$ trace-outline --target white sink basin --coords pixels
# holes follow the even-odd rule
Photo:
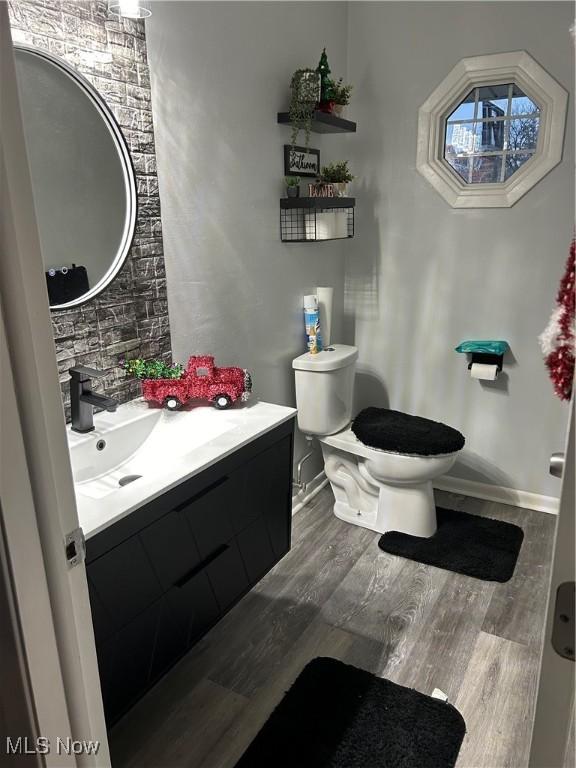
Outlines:
[[[232,428],[234,424],[221,412],[217,412],[212,406],[198,407],[182,412],[175,412],[143,407],[141,400],[119,407],[115,413],[98,414],[95,418],[95,430],[85,435],[70,432],[69,443],[73,476],[77,493],[96,499],[100,499],[120,490],[131,483],[144,480],[148,481],[191,452]]]
[[[128,514],[134,512],[163,493],[204,470],[266,432],[295,416],[295,409],[252,400],[244,404],[239,403],[222,412],[207,404],[172,412],[150,407],[141,399],[120,406],[115,413],[97,413],[94,418],[95,430],[85,435],[74,433],[68,427],[68,439],[75,487],[79,521],[88,539]]]

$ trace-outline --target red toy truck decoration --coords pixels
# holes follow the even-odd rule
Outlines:
[[[251,375],[247,370],[236,367],[215,367],[213,356],[190,356],[186,369],[179,378],[145,379],[142,384],[143,397],[148,401],[164,405],[168,410],[177,410],[192,399],[210,400],[217,409],[226,409],[238,400],[246,401],[249,397],[252,389]]]

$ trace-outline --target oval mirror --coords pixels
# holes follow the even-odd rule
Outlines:
[[[65,63],[46,53],[24,46],[15,46],[16,68],[39,234],[51,309],[69,308],[91,299],[103,290],[119,271],[129,251],[134,231],[136,215],[136,190],[134,174],[126,143],[109,109],[89,82]]]

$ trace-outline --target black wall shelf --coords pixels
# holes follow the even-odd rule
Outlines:
[[[351,208],[355,207],[355,198],[351,197],[298,197],[294,198],[281,198],[280,203],[280,207],[284,209],[304,208],[308,209],[313,208],[317,209],[346,208]]]
[[[356,123],[335,115],[316,110],[312,120],[311,131],[317,133],[352,133],[356,132]],[[288,112],[279,112],[277,118],[277,123],[284,125],[291,125],[290,116]]]

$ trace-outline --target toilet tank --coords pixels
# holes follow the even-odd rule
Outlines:
[[[351,419],[355,365],[358,354],[357,347],[335,344],[326,350],[315,354],[306,353],[293,360],[293,366],[295,373],[297,416],[299,429],[305,434],[322,436],[333,434],[342,430],[348,425]]]

